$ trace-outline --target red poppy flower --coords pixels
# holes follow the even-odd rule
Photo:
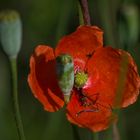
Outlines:
[[[34,95],[44,106],[45,110],[52,112],[56,111],[63,107],[64,103],[64,98],[63,94],[60,89],[58,83],[56,71],[56,57],[62,54],[68,54],[72,56],[74,61],[75,82],[73,88],[71,92],[71,96],[70,100],[67,105],[66,110],[66,114],[69,121],[79,126],[88,128],[93,131],[100,131],[106,129],[109,125],[115,118],[112,114],[112,109],[126,107],[131,104],[135,102],[138,96],[140,87],[140,81],[136,65],[132,57],[125,51],[119,49],[115,49],[110,47],[103,47],[103,40],[102,36],[103,32],[97,27],[93,26],[80,26],[75,32],[69,35],[62,38],[58,44],[55,50],[48,46],[42,45],[38,46],[35,51],[31,57],[30,62],[30,73],[28,79],[29,85]],[[81,84],[77,83],[78,78],[84,78],[84,83]]]

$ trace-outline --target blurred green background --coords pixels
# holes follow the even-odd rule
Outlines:
[[[22,47],[18,59],[18,63],[19,97],[21,112],[27,140],[72,140],[74,139],[71,126],[66,119],[64,109],[61,110],[55,113],[49,113],[44,111],[42,106],[33,96],[31,92],[27,83],[27,76],[29,72],[29,59],[35,47],[40,44],[47,44],[55,47],[59,39],[64,35],[73,32],[79,24],[78,17],[77,0],[7,0],[0,0],[0,10],[9,9],[14,9],[18,11],[21,15],[22,20],[23,24],[23,38]],[[138,66],[140,72],[140,6],[140,0],[89,0],[89,7],[91,16],[92,24],[97,25],[104,30],[104,44],[111,45],[112,47],[121,48],[127,50],[131,53],[135,60]],[[9,67],[9,62],[7,58],[0,45],[0,140],[18,140],[17,133],[14,121],[14,116],[12,112],[11,89],[10,85],[10,81],[11,77]],[[127,108],[122,110],[120,122],[121,122],[122,128],[121,132],[122,140],[140,140],[140,99],[136,103]],[[77,129],[80,133],[81,140],[91,140],[92,134],[88,130],[79,128]],[[103,140],[110,140],[104,137]]]

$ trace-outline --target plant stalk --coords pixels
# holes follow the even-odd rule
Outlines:
[[[71,123],[73,133],[74,139],[75,140],[80,140],[80,137],[77,129],[76,126],[75,126],[72,124]]]
[[[87,0],[79,0],[79,1],[81,8],[83,16],[85,26],[86,25],[91,25],[90,16],[88,7],[88,3]]]
[[[98,133],[93,133],[93,140],[99,140],[99,136]]]
[[[13,104],[13,108],[15,119],[17,129],[19,138],[19,140],[25,140],[24,129],[23,131],[23,126],[20,113],[19,109],[18,96],[18,89],[17,74],[17,59],[15,58],[10,58],[11,73],[12,75],[12,92]]]

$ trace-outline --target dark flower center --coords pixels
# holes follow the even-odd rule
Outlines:
[[[77,112],[76,115],[77,117],[81,114],[88,112],[98,112],[99,111],[98,106],[96,103],[96,102],[98,98],[98,95],[95,99],[95,101],[91,101],[88,97],[81,93],[78,95],[79,99],[80,106],[83,108]]]

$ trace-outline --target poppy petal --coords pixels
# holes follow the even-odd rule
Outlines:
[[[102,30],[95,26],[79,26],[76,31],[71,34],[64,37],[60,40],[55,50],[56,56],[65,53],[63,54],[68,54],[72,56],[73,56],[74,60],[74,64],[75,63],[82,69],[83,69],[86,63],[85,63],[89,56],[93,53],[96,48],[104,46],[103,45],[103,34]]]
[[[58,86],[56,75],[55,66],[55,59],[53,50],[51,47],[47,46],[39,45],[35,50],[34,54],[31,56],[30,61],[30,73],[28,77],[28,82],[31,89],[35,97],[44,105],[44,109],[48,111],[53,112],[59,110],[64,105],[63,96]]]
[[[92,99],[92,95],[96,94],[98,93],[100,97],[99,102],[104,102],[112,106],[112,108],[126,107],[136,101],[139,94],[140,84],[140,80],[135,62],[134,61],[130,54],[125,51],[119,49],[115,49],[110,47],[104,47],[106,48],[101,48],[96,50],[94,54],[88,62],[87,66],[89,77],[89,78],[86,84],[83,88],[83,92],[87,94],[87,96],[91,97]]]
[[[96,107],[96,105],[94,104],[90,106],[86,107],[81,105],[80,100],[79,102],[78,95],[79,94],[75,89],[72,94],[71,101],[68,103],[67,108],[67,118],[70,122],[75,124],[79,126],[80,127],[82,127],[90,129],[90,130],[95,132],[103,130],[108,128],[111,123],[115,121],[116,121],[116,117],[112,112],[110,109],[107,109],[101,106]],[[78,112],[82,112],[80,113],[78,115]]]

